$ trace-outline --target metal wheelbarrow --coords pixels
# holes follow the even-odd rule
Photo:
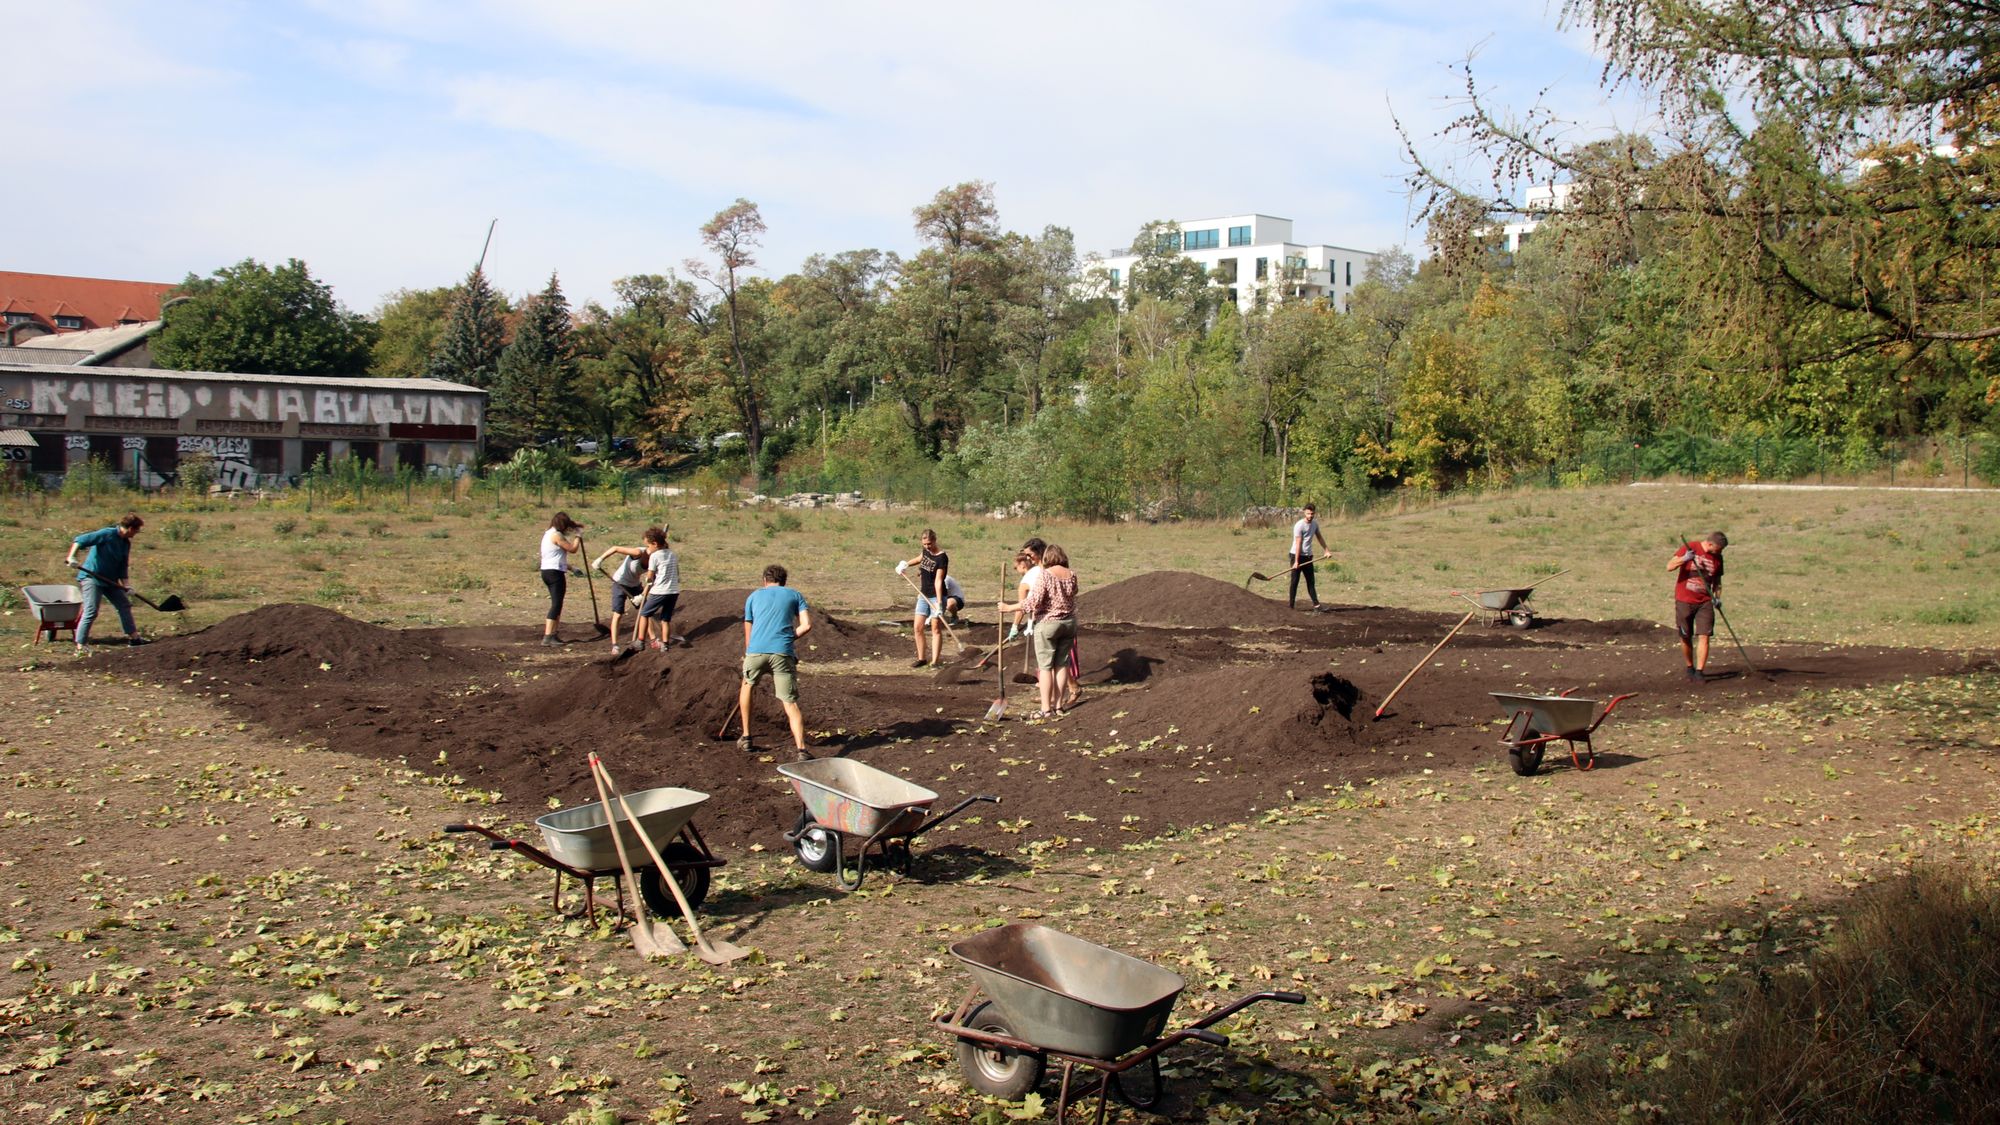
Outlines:
[[[843,758],[823,758],[778,766],[805,806],[792,830],[784,834],[803,866],[812,871],[836,873],[841,889],[854,890],[861,885],[871,851],[908,874],[913,870],[912,842],[924,832],[979,802],[999,803],[998,796],[972,795],[942,815],[928,816],[938,794],[862,762]],[[844,862],[844,837],[861,838],[851,883]]]
[[[585,898],[584,915],[595,913],[594,886],[596,879],[609,876],[617,889],[620,913],[625,912],[618,854],[600,802],[590,802],[548,813],[534,821],[544,842],[541,848],[476,823],[446,824],[445,833],[475,833],[488,838],[490,850],[512,850],[556,872],[552,907],[560,912],[563,876],[567,875],[584,883]],[[691,818],[710,796],[686,788],[662,787],[635,792],[626,796],[641,827],[654,842],[669,841],[659,848],[692,907],[699,907],[709,891],[712,869],[727,864],[711,852]],[[656,915],[666,916],[680,909],[650,863],[634,871],[645,903]]]
[[[1566,569],[1547,576],[1523,587],[1478,590],[1469,595],[1456,590],[1451,593],[1486,613],[1485,624],[1490,627],[1505,624],[1524,629],[1532,627],[1536,614],[1529,602],[1535,587],[1570,571]]]
[[[1601,700],[1574,696],[1569,691],[1555,696],[1491,692],[1509,723],[1502,737],[1514,773],[1525,777],[1535,774],[1542,761],[1547,742],[1565,740],[1571,753],[1573,765],[1580,770],[1591,770],[1596,765],[1592,734],[1620,703],[1638,693],[1624,693],[1612,697],[1599,708]]]
[[[39,584],[20,587],[21,591],[35,621],[34,642],[39,642],[45,633],[51,642],[59,640],[59,630],[68,629],[73,636],[81,615],[83,596],[80,586],[65,584]]]
[[[970,1085],[986,1094],[1011,1100],[1022,1098],[1041,1083],[1049,1059],[1063,1064],[1055,1121],[1064,1122],[1073,1096],[1098,1098],[1097,1121],[1102,1123],[1110,1092],[1140,1110],[1156,1105],[1164,1092],[1158,1056],[1170,1047],[1189,1039],[1226,1047],[1228,1038],[1207,1028],[1250,1005],[1267,999],[1296,1005],[1306,999],[1298,992],[1266,991],[1245,995],[1186,1027],[1166,1033],[1165,1025],[1185,981],[1172,971],[1048,927],[1014,922],[953,944],[950,951],[969,971],[977,984],[949,1018],[933,1024],[957,1038],[960,1067]],[[1101,1072],[1094,1089],[1085,1089],[1075,1081],[1077,1067]]]

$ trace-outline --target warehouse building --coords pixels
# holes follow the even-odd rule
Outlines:
[[[97,458],[141,487],[157,487],[171,479],[182,456],[199,452],[217,459],[218,481],[227,488],[276,487],[292,482],[323,456],[331,464],[349,456],[373,462],[382,473],[408,467],[432,474],[460,475],[474,468],[483,444],[486,391],[471,386],[434,380],[316,377],[69,366],[0,361],[0,429],[26,431],[35,443],[24,450],[32,472],[53,485],[72,467]]]

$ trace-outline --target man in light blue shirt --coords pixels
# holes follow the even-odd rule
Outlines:
[[[809,758],[802,714],[798,703],[795,643],[812,629],[806,598],[785,586],[789,576],[783,565],[771,564],[763,570],[763,586],[749,595],[743,610],[745,651],[739,697],[739,712],[742,733],[737,742],[739,749],[754,750],[751,734],[751,688],[767,671],[773,678],[775,693],[787,717],[799,757]]]
[[[132,541],[144,525],[144,520],[136,514],[127,514],[116,525],[76,536],[66,560],[69,566],[80,567],[79,585],[83,595],[82,611],[74,632],[76,652],[85,653],[90,631],[104,600],[109,599],[117,611],[129,645],[145,644],[138,634],[129,599],[129,561]],[[81,548],[89,548],[89,553],[79,565],[76,555]]]

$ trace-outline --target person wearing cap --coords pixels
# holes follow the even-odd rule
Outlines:
[[[1704,682],[1716,609],[1724,571],[1723,552],[1729,542],[1726,533],[1715,531],[1700,539],[1683,544],[1673,557],[1669,569],[1676,571],[1675,588],[1676,626],[1684,659],[1686,680],[1697,683]]]

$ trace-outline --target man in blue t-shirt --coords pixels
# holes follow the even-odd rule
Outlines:
[[[787,717],[799,757],[810,759],[801,710],[798,704],[795,641],[812,630],[805,597],[785,586],[789,575],[783,565],[771,564],[763,570],[763,586],[749,595],[743,610],[745,651],[739,697],[739,712],[742,733],[737,742],[739,749],[754,750],[751,734],[751,697],[753,685],[768,671],[772,676],[776,695]]]
[[[128,594],[131,543],[145,523],[138,514],[127,514],[116,525],[76,536],[65,561],[70,567],[80,567],[79,585],[83,595],[82,610],[74,632],[76,651],[81,654],[87,651],[89,633],[104,600],[109,599],[117,611],[129,645],[145,644],[137,631]],[[81,548],[89,548],[89,553],[79,565],[76,555]]]

